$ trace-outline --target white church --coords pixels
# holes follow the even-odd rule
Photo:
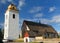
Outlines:
[[[4,40],[14,40],[19,39],[19,11],[16,7],[15,5],[11,4],[7,7],[9,8],[6,10],[5,16],[4,29]]]

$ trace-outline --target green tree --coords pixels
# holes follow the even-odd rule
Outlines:
[[[0,30],[0,39],[3,39],[3,35],[1,27]]]

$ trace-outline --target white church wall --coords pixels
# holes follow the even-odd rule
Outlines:
[[[14,40],[19,38],[19,13],[13,10],[9,11],[8,10],[5,14],[5,18],[4,31],[4,39],[7,39]],[[15,19],[13,19],[13,14],[15,14]],[[6,17],[7,15],[7,19]]]
[[[34,42],[35,38],[29,38],[30,42]]]
[[[19,22],[17,21],[19,21],[18,17],[19,19],[18,13],[17,13],[13,11],[8,14],[10,14],[9,17],[10,15],[9,20],[9,30],[7,31],[10,31],[8,35],[10,36],[7,38],[11,39],[15,39],[19,38],[19,29],[18,31],[19,27]],[[15,19],[13,19],[13,14],[15,14]],[[12,14],[12,12],[13,12],[13,13]]]
[[[9,15],[9,11],[6,12],[8,13],[5,13],[5,17],[4,28],[4,39],[8,39],[8,30],[9,26],[8,28],[9,22],[9,17],[8,19]],[[6,15],[8,16],[6,19]]]

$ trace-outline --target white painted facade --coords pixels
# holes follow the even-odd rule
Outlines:
[[[15,40],[19,38],[19,12],[14,10],[7,10],[5,14],[5,18],[4,27],[4,39],[11,40]],[[15,18],[13,18],[13,13],[15,16]]]
[[[26,39],[28,43],[29,41],[30,43],[30,38],[28,37],[24,37],[24,43],[26,43]]]
[[[35,40],[35,38],[29,38],[30,42],[34,42]]]
[[[43,36],[39,36],[41,37],[35,37],[36,40],[43,39]]]

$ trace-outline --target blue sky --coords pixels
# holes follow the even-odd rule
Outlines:
[[[40,21],[41,23],[48,24],[54,26],[52,27],[56,29],[54,30],[58,30],[56,31],[60,32],[60,0],[0,0],[0,28],[3,27],[4,23],[4,15],[7,9],[8,5],[12,3],[16,5],[16,6],[19,10],[19,21],[20,29],[24,19],[25,20],[26,20],[38,22]]]

